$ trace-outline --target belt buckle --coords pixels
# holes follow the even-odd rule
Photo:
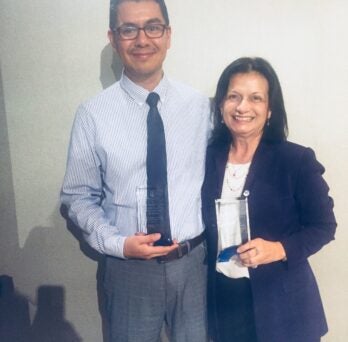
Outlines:
[[[178,254],[178,258],[182,258],[182,257],[190,252],[190,250],[191,250],[189,241],[186,241],[179,243],[179,246],[177,250]],[[186,254],[185,252],[185,247],[187,250]]]

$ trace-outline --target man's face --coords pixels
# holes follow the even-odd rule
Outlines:
[[[111,43],[118,53],[123,63],[125,70],[125,74],[134,82],[142,85],[151,84],[155,86],[159,82],[162,77],[162,65],[166,55],[167,50],[170,46],[171,33],[170,28],[165,30],[163,37],[157,38],[148,38],[143,30],[140,30],[138,37],[132,40],[124,40],[115,32],[109,31],[109,36]],[[127,24],[141,28],[150,23],[156,23],[165,24],[159,5],[155,1],[147,0],[138,2],[130,1],[122,2],[118,8],[117,27]]]

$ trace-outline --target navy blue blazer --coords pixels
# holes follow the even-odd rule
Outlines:
[[[256,151],[249,170],[244,189],[250,192],[248,200],[249,204],[251,239],[259,237],[271,241],[280,241],[286,251],[287,261],[274,262],[254,269],[249,269],[253,297],[256,328],[259,342],[309,342],[325,334],[328,330],[320,295],[315,278],[307,259],[335,237],[336,223],[333,211],[333,202],[328,193],[329,189],[322,176],[324,168],[316,159],[313,150],[290,142],[272,143],[261,142]],[[229,146],[219,147],[210,146],[207,151],[206,176],[202,191],[202,213],[206,228],[208,252],[208,302],[209,328],[211,335],[215,336],[215,314],[214,287],[218,236],[215,209],[215,199],[220,199]]]

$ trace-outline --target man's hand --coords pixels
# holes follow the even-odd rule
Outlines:
[[[274,242],[265,240],[260,238],[258,238],[249,241],[238,248],[237,251],[239,253],[239,257],[241,261],[244,266],[256,268],[258,265],[265,264],[286,259],[286,254],[284,248],[280,242]]]
[[[178,248],[178,244],[175,241],[174,244],[170,246],[153,246],[154,242],[160,239],[161,235],[157,232],[156,234],[142,235],[137,234],[126,238],[124,246],[124,255],[126,258],[149,259],[165,255],[177,248]]]

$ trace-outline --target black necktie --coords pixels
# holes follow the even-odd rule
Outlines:
[[[157,107],[159,96],[157,93],[150,93],[146,101],[150,107],[147,119],[147,159],[146,163],[147,169],[147,229],[148,233],[161,233],[161,239],[154,244],[156,245],[172,245],[170,226],[168,193],[167,176],[167,169],[166,146],[164,128],[162,120]]]

